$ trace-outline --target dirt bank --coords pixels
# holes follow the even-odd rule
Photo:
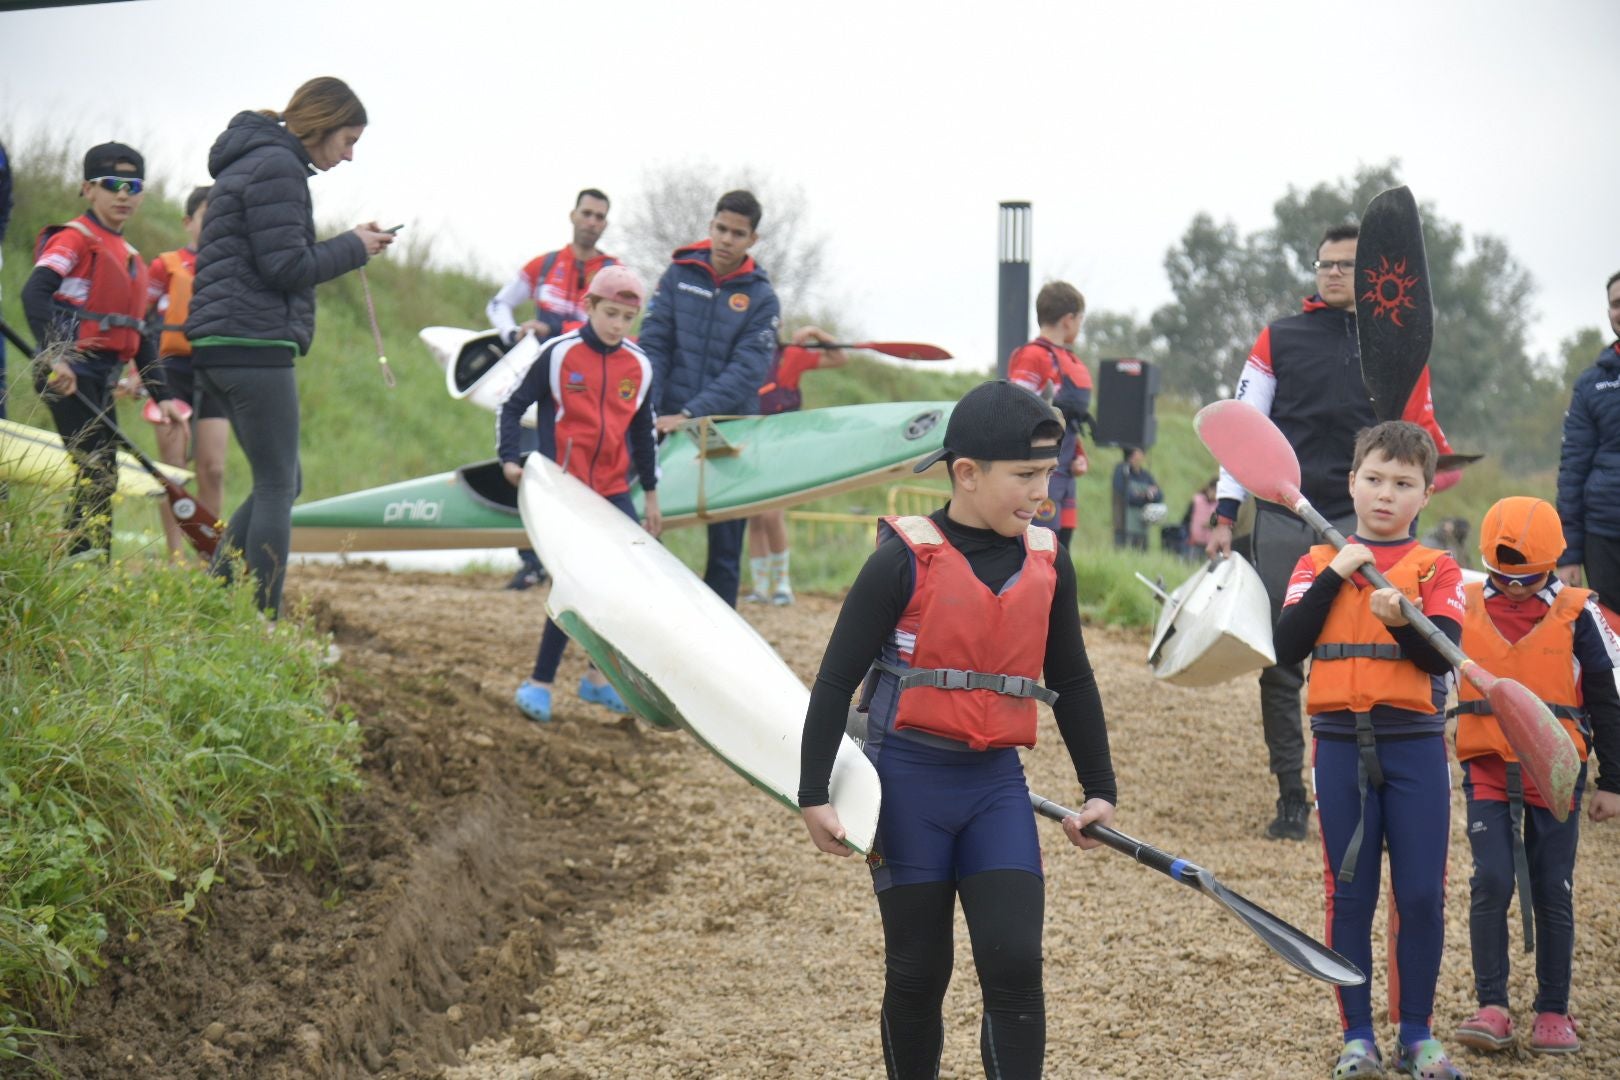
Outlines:
[[[469,1080],[545,1077],[880,1077],[875,1011],[881,991],[881,932],[863,867],[813,852],[798,823],[683,735],[654,733],[561,695],[558,721],[539,729],[514,713],[509,694],[531,661],[543,605],[538,593],[508,594],[495,578],[300,567],[293,586],[342,645],[341,698],[365,730],[368,791],[350,802],[338,876],[310,876],[295,868],[233,867],[206,926],[161,925],[142,941],[119,943],[102,985],[82,998],[57,1066],[72,1077],[440,1077]],[[1079,855],[1046,827],[1049,1077],[1325,1075],[1337,1050],[1330,993],[1282,965],[1216,905],[1110,852]],[[1209,866],[1229,885],[1313,933],[1321,932],[1321,856],[1316,840],[1283,846],[1259,837],[1272,803],[1249,683],[1193,693],[1154,684],[1141,661],[1141,637],[1090,631],[1121,775],[1121,828]],[[1609,1010],[1620,993],[1620,831],[1587,825],[1578,873],[1575,1005],[1589,1049],[1575,1060],[1458,1056],[1476,1077],[1620,1076],[1620,1025]],[[1473,1009],[1466,934],[1468,857],[1455,793],[1446,952],[1435,1021],[1442,1036]],[[792,608],[748,611],[757,626],[808,679],[837,610],[835,602],[809,597]],[[946,1077],[978,1076],[977,991],[959,927],[958,971],[947,1000]],[[1027,762],[1032,788],[1061,801],[1078,798],[1062,744],[1049,728]],[[1515,953],[1513,993],[1522,1018],[1533,993],[1531,972]],[[571,651],[560,685],[576,680],[581,660]],[[1379,963],[1374,1000],[1382,1003],[1385,972]]]

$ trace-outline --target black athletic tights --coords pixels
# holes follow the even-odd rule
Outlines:
[[[952,974],[954,907],[959,894],[969,931],[983,999],[980,1044],[984,1073],[990,1080],[1028,1080],[1041,1076],[1045,1042],[1044,997],[1041,978],[1041,941],[1044,916],[1044,882],[1026,871],[1006,870],[975,874],[956,883],[942,882],[892,887],[878,894],[886,944],[886,980],[880,1030],[889,1080],[933,1080],[938,1074],[943,1043],[942,1002]]]

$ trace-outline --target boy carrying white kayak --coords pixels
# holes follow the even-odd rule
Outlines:
[[[1041,973],[1044,885],[1041,857],[1018,747],[1036,743],[1037,701],[1051,705],[1087,801],[1063,826],[1073,845],[1097,847],[1080,829],[1113,821],[1116,789],[1102,704],[1081,634],[1073,566],[1050,530],[1032,525],[1056,465],[1063,428],[1044,401],[1007,381],[994,381],[970,390],[951,413],[942,449],[918,465],[918,472],[944,459],[951,476],[952,499],[929,517],[883,518],[878,543],[845,600],[811,694],[801,747],[800,805],[813,842],[822,851],[847,856],[841,823],[829,802],[829,780],[853,691],[866,680],[861,706],[869,721],[865,751],[877,767],[884,797],[869,860],[885,933],[886,977],[880,1020],[885,1066],[890,1078],[937,1076],[943,1041],[942,1003],[953,967],[952,925],[958,897],[966,918],[985,1007],[979,1035],[986,1076],[1028,1078],[1041,1075],[1045,1045],[1045,1012]]]

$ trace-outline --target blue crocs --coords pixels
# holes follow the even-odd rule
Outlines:
[[[531,720],[542,723],[550,722],[552,709],[552,694],[549,688],[527,681],[520,685],[514,695],[517,706]]]
[[[601,705],[610,710],[620,713],[628,713],[629,709],[615,689],[610,683],[594,684],[587,678],[582,677],[577,693],[582,701]]]

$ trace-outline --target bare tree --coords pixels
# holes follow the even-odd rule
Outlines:
[[[804,315],[813,303],[824,272],[825,237],[810,226],[808,204],[801,187],[780,184],[768,175],[749,169],[726,176],[707,163],[688,163],[647,170],[641,192],[626,201],[630,209],[619,235],[626,260],[656,280],[676,249],[706,238],[715,203],[724,192],[736,189],[752,190],[763,206],[758,242],[752,253],[769,275],[782,305],[785,322]]]

